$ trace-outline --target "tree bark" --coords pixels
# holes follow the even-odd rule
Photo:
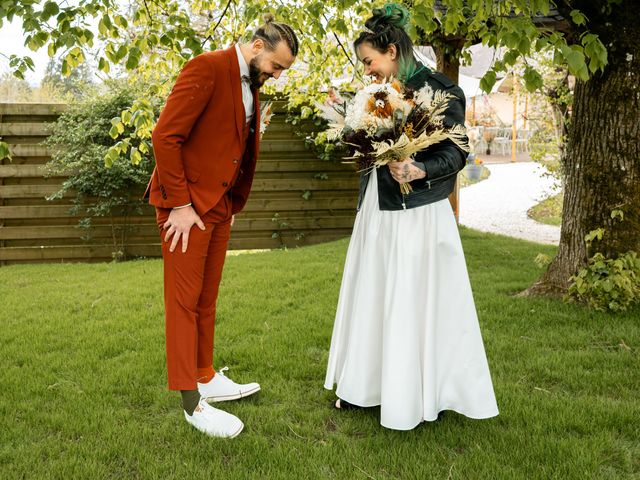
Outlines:
[[[590,21],[588,28],[598,34],[608,50],[608,63],[604,72],[596,74],[586,82],[576,81],[573,107],[566,154],[563,159],[563,172],[565,180],[564,205],[559,249],[557,255],[541,278],[524,293],[560,295],[567,291],[570,277],[586,265],[588,257],[599,251],[610,259],[632,250],[640,253],[640,12],[634,0],[624,0],[621,5],[614,6],[611,14],[603,15],[604,1],[594,2],[574,1],[571,6],[584,12]],[[601,241],[593,243],[589,252],[584,241],[585,235],[596,228],[605,228],[605,233]],[[625,219],[612,219],[612,210],[622,210]]]

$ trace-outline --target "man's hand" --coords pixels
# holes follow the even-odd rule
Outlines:
[[[426,172],[419,168],[411,158],[404,159],[405,160],[388,164],[392,177],[399,183],[407,183],[414,180],[421,179],[426,177]]]
[[[173,235],[170,247],[170,252],[174,251],[178,242],[182,237],[182,254],[187,251],[189,232],[195,223],[201,230],[205,231],[205,226],[196,212],[191,206],[171,210],[168,219],[163,226],[163,230],[167,230],[164,241],[168,243]]]

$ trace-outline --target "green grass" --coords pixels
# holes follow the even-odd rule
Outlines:
[[[540,274],[532,261],[538,252],[553,254],[552,248],[462,229],[470,274],[501,415],[491,420],[475,421],[450,412],[440,422],[423,424],[411,432],[388,431],[378,424],[378,411],[336,412],[329,407],[334,395],[322,388],[334,314],[347,240],[307,248],[228,257],[222,284],[216,338],[216,366],[230,365],[229,375],[239,381],[260,381],[264,390],[254,397],[223,405],[246,423],[245,431],[234,441],[211,439],[189,427],[182,417],[178,394],[166,390],[161,260],[145,260],[119,264],[29,265],[0,268],[0,359],[2,363],[0,406],[0,478],[47,478],[306,479],[325,478],[348,479],[604,479],[640,477],[640,361],[640,311],[617,316],[592,312],[554,300],[514,298]]]
[[[530,218],[542,223],[551,225],[560,226],[562,222],[563,194],[560,193],[549,197],[529,209],[527,213]]]

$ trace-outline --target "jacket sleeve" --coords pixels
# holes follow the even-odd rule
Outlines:
[[[417,153],[414,158],[414,161],[423,162],[427,175],[425,179],[417,182],[425,183],[437,178],[451,175],[458,172],[464,168],[468,154],[454,143],[450,140],[445,140],[426,149]],[[465,99],[464,94],[460,88],[456,86],[449,91],[454,97],[450,102],[444,114],[445,116],[443,122],[445,127],[450,128],[456,125],[464,125],[465,117]]]
[[[182,148],[196,122],[208,103],[214,91],[214,75],[213,66],[201,55],[189,61],[183,68],[176,81],[152,134],[152,141],[159,183],[167,195],[166,204],[168,208],[185,205],[191,202],[186,180],[182,154]]]

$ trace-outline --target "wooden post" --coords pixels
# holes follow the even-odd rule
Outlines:
[[[476,96],[473,96],[472,99],[472,126],[476,126]]]
[[[442,47],[434,47],[437,63],[437,70],[444,74],[450,79],[457,84],[459,80],[459,58],[456,53],[448,53],[451,52],[459,52],[464,44],[464,39],[452,39],[447,41],[448,46],[452,48],[448,52]],[[457,222],[459,221],[459,178],[456,178],[456,183],[453,191],[449,196],[449,200],[451,205]],[[474,107],[474,123],[475,121],[475,103],[473,103]]]
[[[511,154],[511,162],[516,162],[516,148],[517,128],[516,124],[517,120],[517,112],[518,90],[518,84],[515,72],[513,72],[513,120],[512,131]]]

